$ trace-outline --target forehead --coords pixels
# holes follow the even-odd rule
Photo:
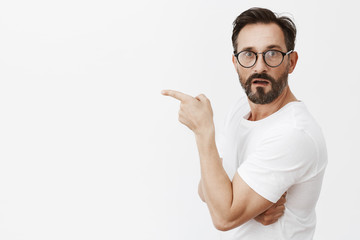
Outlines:
[[[285,40],[283,32],[279,26],[274,23],[266,24],[260,23],[255,24],[249,24],[242,28],[238,35],[237,42],[237,50],[240,51],[246,48],[251,48],[257,51],[262,51],[266,49],[270,46],[280,46],[281,50],[286,51],[286,47]]]

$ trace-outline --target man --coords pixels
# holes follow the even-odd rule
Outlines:
[[[221,158],[216,147],[212,108],[208,99],[202,94],[194,98],[188,95],[173,90],[164,90],[162,94],[173,97],[181,101],[179,116],[179,120],[194,132],[199,153],[201,168],[201,179],[199,185],[199,195],[207,203],[215,228],[224,231],[221,239],[277,239],[290,239],[303,240],[312,239],[316,223],[315,206],[319,196],[324,172],[327,162],[326,146],[320,128],[307,110],[303,102],[296,99],[288,85],[288,75],[294,71],[299,55],[294,51],[296,28],[292,20],[286,17],[279,17],[269,10],[260,8],[252,8],[239,15],[234,23],[233,36],[234,53],[232,60],[239,77],[240,82],[248,97],[237,102],[225,121],[225,129],[222,135]],[[271,216],[269,221],[264,220],[266,215]],[[287,193],[284,211],[285,194]],[[278,206],[282,207],[279,211]]]

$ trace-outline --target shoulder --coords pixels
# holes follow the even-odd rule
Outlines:
[[[265,150],[267,154],[283,155],[276,159],[279,160],[284,159],[289,164],[309,166],[317,173],[327,166],[327,152],[325,140],[320,127],[306,108],[307,107],[302,103],[290,106],[271,123],[262,134],[262,138],[259,145],[259,149]]]
[[[322,136],[323,136],[321,128],[310,112],[308,110],[306,106],[303,102],[291,102],[285,106],[280,110],[277,113],[273,114],[271,121],[268,121],[268,125],[269,133],[278,132],[287,135],[295,135],[299,137],[306,138],[311,138],[315,141],[319,140],[323,141]]]
[[[288,124],[286,125],[276,125],[272,126],[263,132],[261,141],[259,141],[260,148],[269,148],[275,150],[281,149],[283,153],[288,153],[293,155],[293,153],[305,153],[309,154],[317,149],[314,140],[308,132],[301,128],[298,128],[292,125]]]
[[[319,142],[323,141],[322,136],[321,129],[307,109],[304,103],[300,102],[292,102],[276,113],[264,124],[262,144],[280,145],[279,147],[290,149],[295,152],[303,151],[307,151],[307,153],[314,151],[318,148]]]

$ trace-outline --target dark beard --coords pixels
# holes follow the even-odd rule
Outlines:
[[[239,76],[240,81],[241,85],[245,91],[250,101],[256,104],[267,104],[273,102],[276,98],[280,97],[279,96],[287,85],[288,83],[288,73],[286,70],[276,81],[274,78],[269,75],[265,73],[258,74],[256,73],[252,75],[246,80],[245,84],[243,84]],[[251,88],[252,80],[255,78],[260,78],[265,79],[271,82],[271,90],[268,92],[266,94],[263,87],[256,87],[256,92],[251,92]]]

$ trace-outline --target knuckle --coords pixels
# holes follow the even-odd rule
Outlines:
[[[200,94],[199,93],[198,98],[200,98],[208,102],[209,102],[209,100],[206,96],[205,94]]]
[[[272,222],[268,220],[267,221],[263,221],[263,223],[262,224],[266,226],[271,224]]]
[[[272,220],[272,217],[268,216],[264,216],[264,222],[268,222]]]

